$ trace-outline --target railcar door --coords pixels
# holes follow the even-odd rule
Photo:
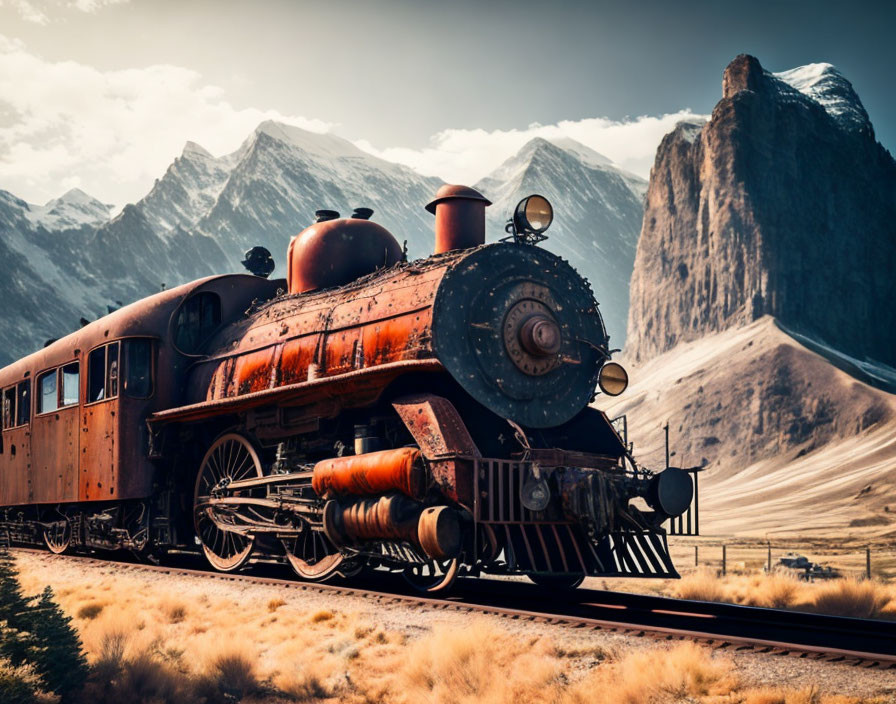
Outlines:
[[[35,411],[32,423],[32,500],[36,503],[50,503],[78,501],[79,427],[79,394],[80,362],[73,362],[37,375],[35,381]]]
[[[116,341],[91,350],[87,358],[85,380],[82,384],[84,399],[82,413],[80,451],[79,494],[81,501],[92,501],[115,498],[116,493],[118,454],[117,450],[119,418],[119,394],[120,344]]]
[[[0,461],[0,505],[13,505],[29,503],[31,499],[31,382],[29,378],[2,390],[2,410],[2,433],[0,433]]]

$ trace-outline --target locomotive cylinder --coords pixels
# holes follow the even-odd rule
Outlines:
[[[425,208],[436,216],[435,231],[435,254],[461,249],[476,247],[485,243],[485,207],[491,204],[481,193],[469,187],[453,185],[445,185],[438,190],[434,199]]]
[[[390,494],[374,498],[364,498],[345,503],[335,500],[328,501],[324,509],[324,529],[327,536],[335,545],[342,546],[361,542],[377,540],[405,541],[420,547],[430,557],[436,559],[450,559],[459,553],[462,542],[461,524],[456,512],[446,506],[423,507],[420,503],[399,494]]]
[[[327,459],[316,463],[313,470],[312,487],[319,496],[331,494],[368,496],[396,491],[414,499],[422,499],[426,492],[426,470],[420,450],[413,448],[399,448],[357,455]]]

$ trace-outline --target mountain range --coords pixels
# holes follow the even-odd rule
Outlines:
[[[7,344],[0,352],[0,365],[33,350],[47,340],[72,330],[80,317],[93,318],[113,307],[172,285],[214,273],[240,271],[243,252],[254,245],[266,246],[282,266],[289,239],[313,221],[316,209],[334,209],[346,215],[359,205],[374,209],[374,218],[407,245],[409,259],[426,257],[433,248],[433,218],[423,208],[443,182],[371,155],[336,135],[314,133],[270,120],[259,125],[235,152],[218,157],[191,141],[144,197],[110,218],[110,207],[76,189],[40,207],[0,190],[0,254],[19,274],[0,281],[0,294],[19,311]],[[614,166],[607,158],[572,140],[533,140],[475,186],[494,202],[489,213],[488,240],[504,237],[504,225],[518,200],[536,191],[546,195],[555,205],[555,221],[545,246],[566,258],[591,280],[616,347],[624,342],[629,286],[647,182]]]

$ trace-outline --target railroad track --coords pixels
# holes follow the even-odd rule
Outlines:
[[[561,598],[542,587],[522,582],[490,579],[459,579],[452,594],[437,598],[409,592],[403,581],[391,575],[376,575],[350,583],[311,583],[281,576],[286,569],[278,565],[256,564],[247,573],[217,573],[202,565],[200,556],[180,555],[167,565],[148,565],[135,562],[122,562],[132,568],[225,581],[274,585],[293,590],[352,595],[385,603],[412,603],[433,608],[493,614],[507,618],[559,624],[579,628],[588,628],[662,640],[689,639],[719,650],[750,651],[844,663],[860,667],[896,670],[896,622],[831,616],[792,611],[707,602],[581,588]],[[59,555],[52,559],[84,561],[108,565],[109,560],[77,555]],[[14,547],[10,550],[49,555],[45,550]]]

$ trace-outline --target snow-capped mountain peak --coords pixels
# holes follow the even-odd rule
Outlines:
[[[187,141],[182,152],[182,157],[186,158],[193,157],[198,157],[206,159],[214,159],[213,155],[207,150],[196,142],[191,141]]]
[[[192,141],[187,141],[180,156],[176,158],[162,177],[156,181],[150,192],[138,203],[151,229],[159,235],[166,238],[177,228],[190,228],[213,206],[239,156],[240,151],[221,157],[215,157],[202,146]]]
[[[538,138],[533,139],[530,143],[539,146],[544,146],[542,143],[548,144],[574,155],[580,160],[585,163],[596,168],[607,167],[616,167],[610,159],[591,148],[569,137],[560,137],[549,140]]]
[[[61,196],[49,201],[44,206],[30,205],[27,216],[33,225],[43,227],[48,230],[60,230],[90,226],[97,226],[109,220],[112,205],[104,204],[78,188],[73,188]]]
[[[852,85],[834,66],[828,63],[814,63],[770,75],[822,106],[835,121],[847,130],[871,129],[870,119]]]
[[[256,138],[263,135],[297,148],[311,155],[323,158],[333,158],[369,156],[347,140],[331,133],[316,133],[291,125],[270,120],[261,123],[254,132]]]

